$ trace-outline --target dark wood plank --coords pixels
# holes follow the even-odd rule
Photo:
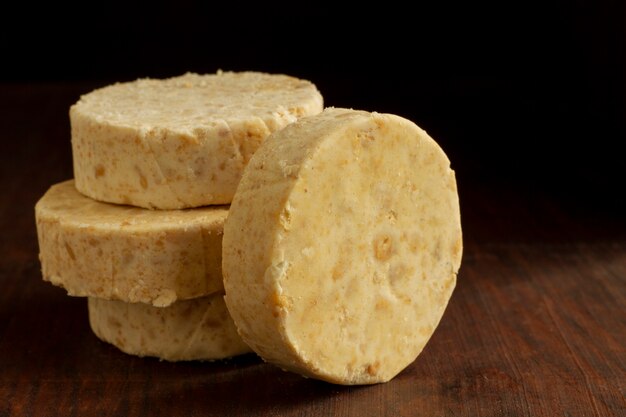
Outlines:
[[[460,179],[466,249],[457,289],[436,333],[416,362],[388,384],[363,387],[340,387],[286,373],[250,355],[214,363],[169,363],[129,356],[100,341],[89,331],[85,299],[67,297],[63,291],[41,280],[33,212],[35,202],[51,184],[72,176],[67,107],[94,84],[41,85],[4,85],[0,91],[2,123],[6,130],[0,167],[0,377],[0,416],[101,416],[242,415],[319,416],[626,416],[626,236],[623,217],[603,208],[593,210],[526,189],[508,190]]]

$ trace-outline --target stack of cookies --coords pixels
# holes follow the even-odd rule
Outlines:
[[[250,158],[267,136],[302,117],[320,113],[323,107],[321,95],[312,83],[287,76],[248,72],[239,73],[220,72],[210,75],[189,74],[164,80],[145,79],[105,87],[83,96],[70,110],[75,179],[52,186],[35,207],[43,278],[66,289],[69,295],[88,297],[90,327],[98,337],[127,353],[171,360],[210,360],[228,357],[251,351],[239,336],[224,303],[224,287],[221,268],[223,226],[239,181]]]
[[[322,98],[312,83],[285,76],[253,73],[221,73],[203,76],[192,74],[166,80],[145,80],[110,86],[84,96],[70,109],[75,179],[53,186],[35,207],[44,278],[78,296],[88,297],[90,325],[97,336],[126,352],[169,360],[220,359],[253,350],[268,362],[301,374],[340,384],[371,384],[391,380],[418,356],[437,327],[453,291],[462,255],[462,237],[456,180],[446,154],[428,134],[413,123],[398,116],[335,108],[322,109]]]

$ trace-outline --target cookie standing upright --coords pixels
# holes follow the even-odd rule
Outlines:
[[[447,157],[433,139],[413,123],[397,116],[342,109],[327,109],[322,114],[302,119],[267,139],[252,158],[237,191],[224,227],[223,252],[223,271],[227,305],[244,341],[266,360],[288,370],[340,384],[367,384],[388,381],[414,360],[435,330],[454,288],[462,250],[460,215],[455,177]]]
[[[100,201],[160,209],[176,209],[230,203],[247,162],[265,137],[303,116],[313,115],[323,111],[322,96],[312,83],[289,76],[249,72],[220,72],[212,75],[189,74],[164,80],[146,79],[104,87],[83,96],[70,110],[74,172],[77,189],[86,196]]]

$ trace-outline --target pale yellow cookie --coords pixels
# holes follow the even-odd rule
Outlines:
[[[397,116],[342,109],[327,109],[322,114],[302,119],[267,139],[252,158],[236,193],[224,228],[223,267],[227,305],[244,341],[264,359],[288,370],[339,384],[369,384],[388,381],[410,364],[423,349],[439,322],[454,288],[462,251],[461,223],[455,177],[447,157],[434,140],[412,122]]]
[[[98,202],[82,195],[74,187],[74,181],[67,181],[51,187],[36,205],[35,210],[43,278],[65,288],[69,295],[94,297],[152,304],[156,306],[167,306],[180,299],[188,299],[223,291],[221,268],[221,251],[223,224],[228,212],[228,206],[215,206],[189,210],[157,211]]]
[[[252,72],[221,72],[208,75],[189,74],[164,80],[146,79],[104,87],[83,96],[70,110],[74,171],[77,189],[85,195],[101,201],[161,209],[171,209],[230,203],[245,166],[251,156],[266,136],[303,116],[316,114],[322,111],[322,96],[311,82],[287,76]]]
[[[223,359],[252,351],[240,338],[224,304],[222,293],[211,296],[177,302],[168,307],[161,308],[139,303],[130,303],[92,298],[88,300],[90,326],[94,333],[102,340],[112,344],[126,353],[139,356],[152,356],[170,361]]]

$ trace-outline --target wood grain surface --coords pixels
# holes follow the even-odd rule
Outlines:
[[[72,177],[68,107],[95,84],[72,84],[0,85],[0,119],[3,133],[0,172],[0,417],[9,416],[519,416],[626,416],[626,222],[623,213],[565,198],[559,199],[522,186],[515,189],[459,179],[465,240],[465,253],[456,291],[436,333],[417,360],[390,383],[361,387],[342,387],[286,373],[250,355],[213,363],[169,363],[129,356],[98,340],[89,330],[85,299],[71,297],[41,279],[33,206],[51,184]]]

